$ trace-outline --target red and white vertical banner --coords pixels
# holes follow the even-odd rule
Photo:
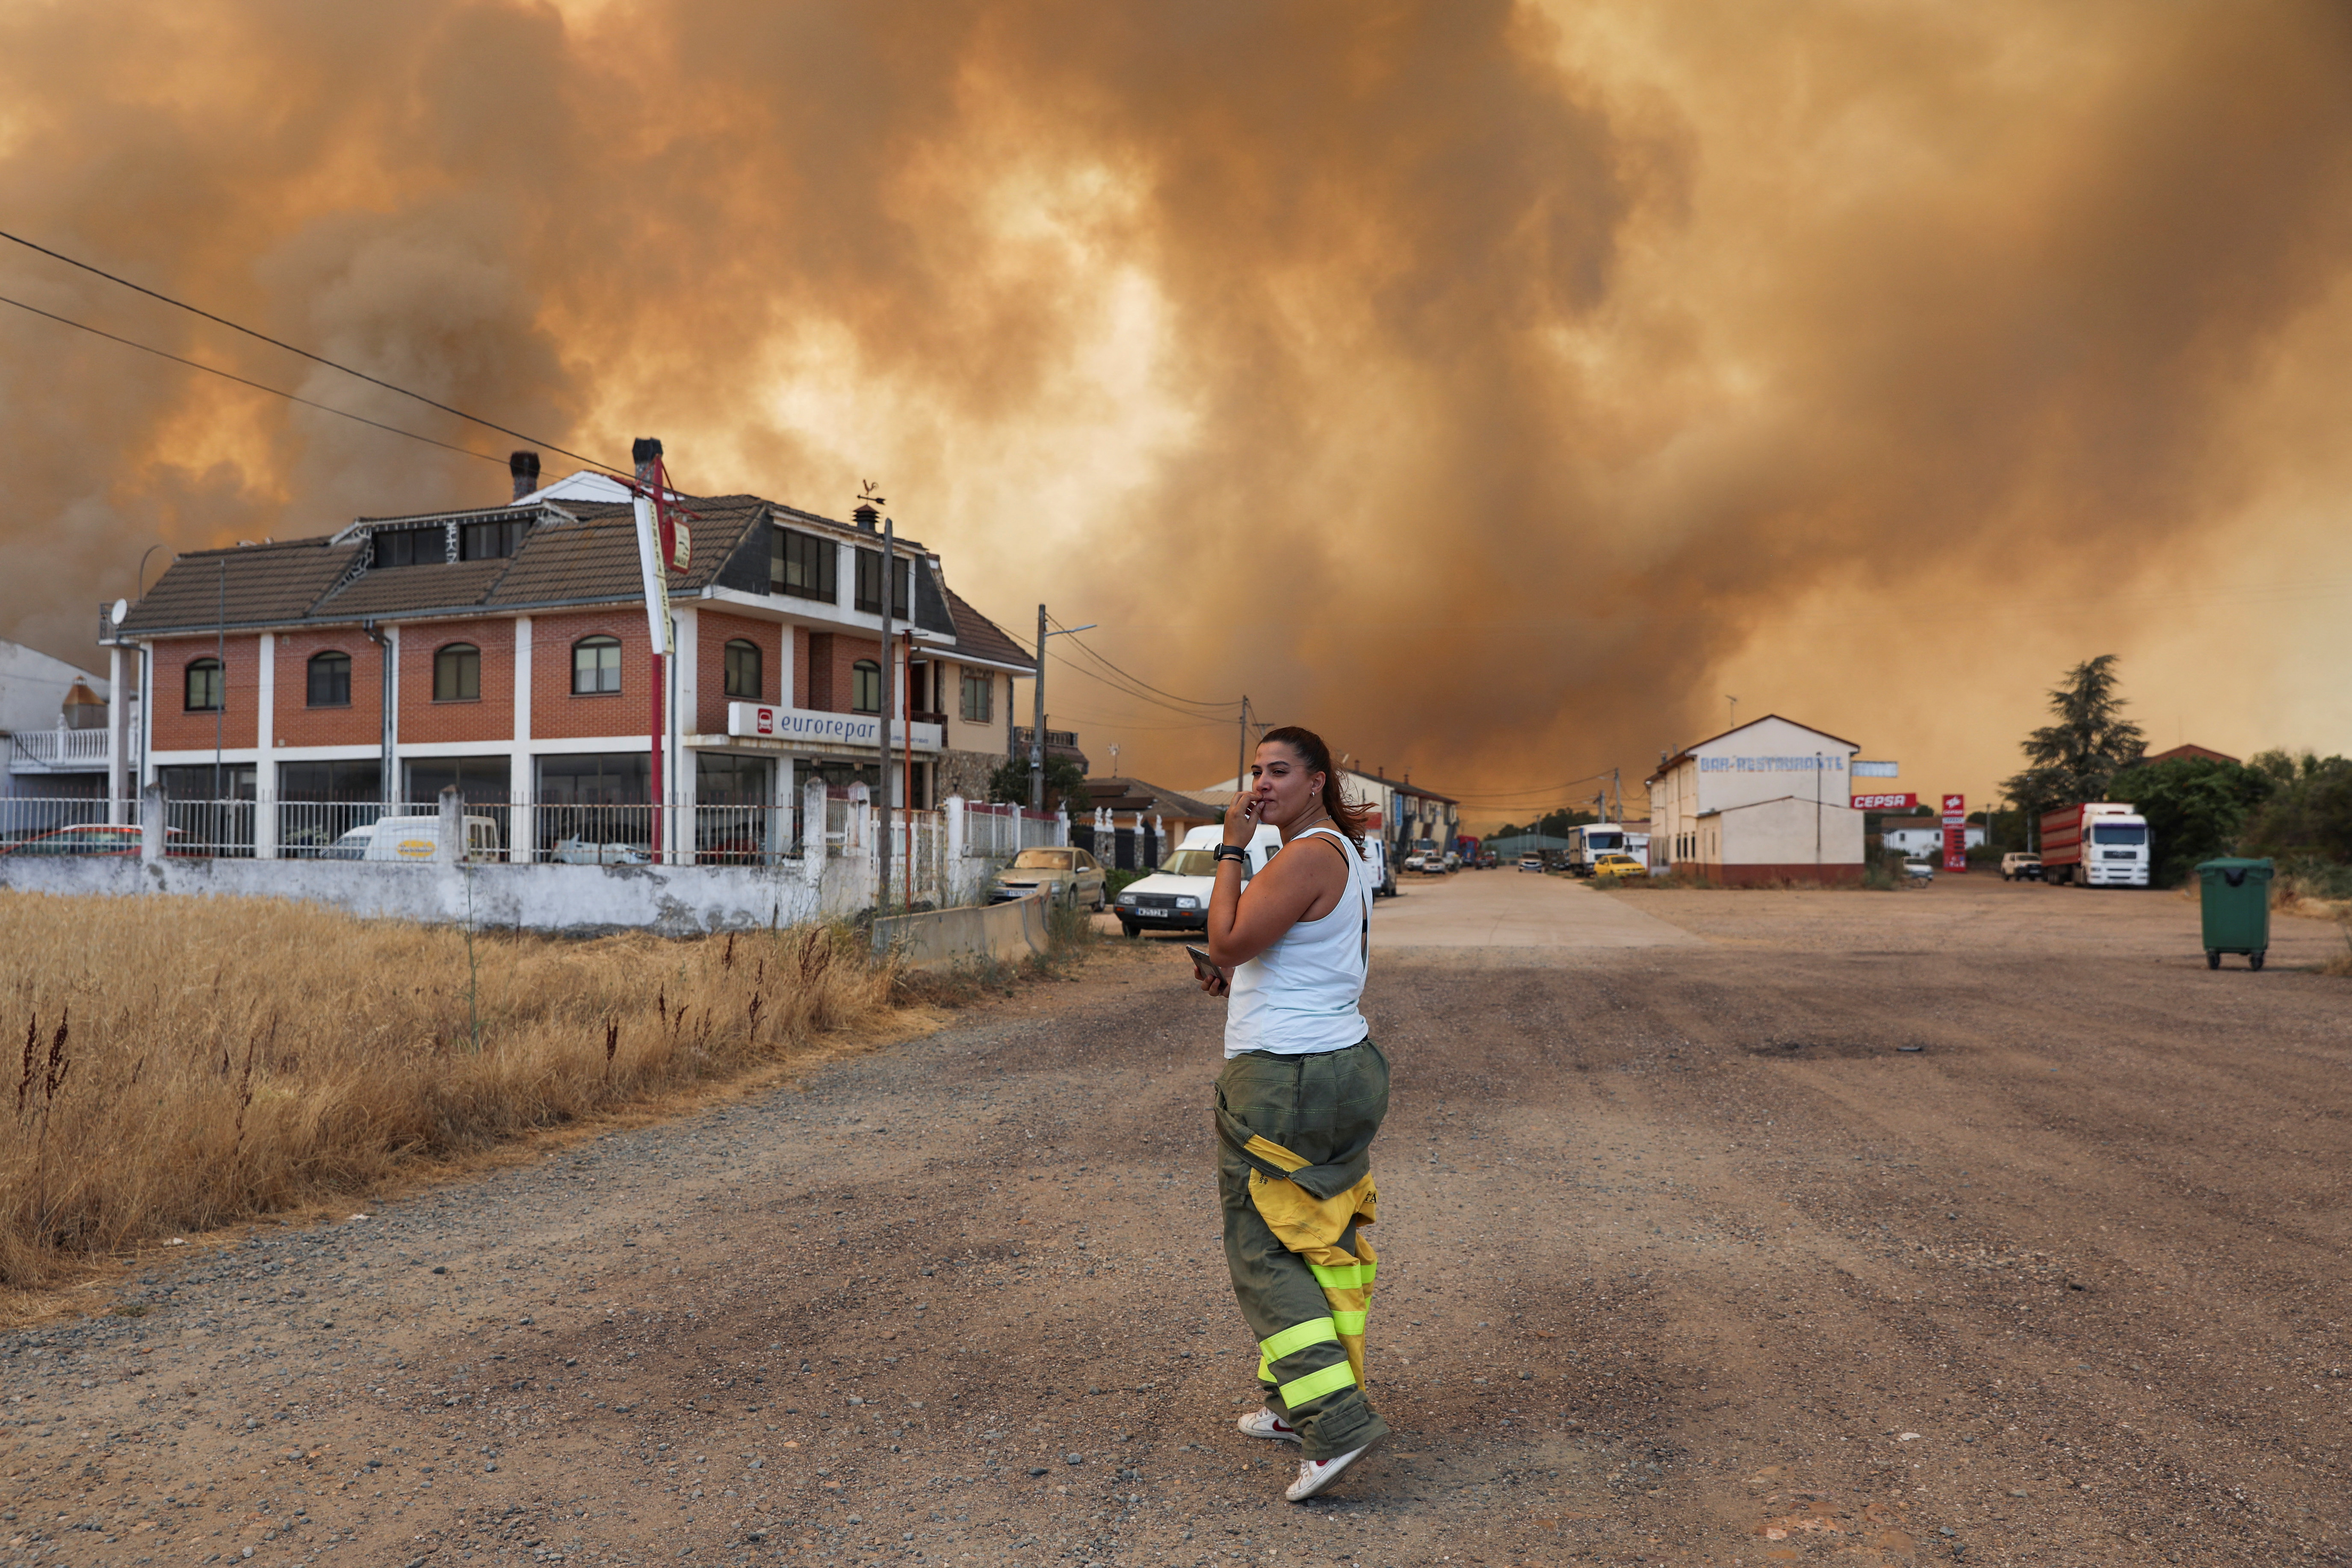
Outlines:
[[[1964,795],[1954,794],[1941,796],[1941,810],[1944,843],[1944,870],[1965,873],[1967,868],[1966,851],[1966,811]]]

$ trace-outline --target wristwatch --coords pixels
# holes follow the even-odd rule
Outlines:
[[[1229,859],[1242,862],[1245,869],[1248,861],[1247,847],[1244,846],[1221,844],[1216,847],[1214,858],[1219,861]]]

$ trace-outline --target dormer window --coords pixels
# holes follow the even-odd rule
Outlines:
[[[881,589],[883,572],[883,557],[880,551],[860,549],[856,551],[855,595],[854,605],[856,611],[878,615],[881,610]],[[905,554],[895,556],[892,611],[894,617],[903,620],[908,616],[911,563]]]
[[[528,519],[514,518],[499,521],[466,523],[459,530],[460,561],[509,558],[518,553],[530,525]]]
[[[446,563],[447,558],[445,532],[440,527],[386,530],[375,532],[372,538],[372,567],[377,569]]]

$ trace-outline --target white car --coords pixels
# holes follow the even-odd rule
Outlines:
[[[649,845],[621,842],[600,843],[575,837],[558,840],[549,858],[554,863],[582,865],[646,865],[653,861]]]
[[[1925,857],[1907,857],[1904,862],[1904,868],[1906,878],[1920,881],[1932,881],[1935,875],[1935,863]]]
[[[371,861],[431,861],[438,858],[441,818],[436,815],[383,816],[369,827],[362,858]],[[464,816],[466,844],[463,858],[469,861],[494,861],[502,858],[496,823],[489,816]],[[360,830],[355,829],[338,842],[337,847],[352,839]]]
[[[1532,871],[1541,873],[1546,869],[1539,855],[1528,854],[1521,857],[1517,862],[1517,868],[1519,872]]]
[[[1129,884],[1117,895],[1114,907],[1125,936],[1137,939],[1145,929],[1203,931],[1215,874],[1215,850],[1223,837],[1220,825],[1207,825],[1189,830],[1156,871]],[[1263,824],[1255,830],[1243,869],[1245,882],[1283,847],[1278,829]]]

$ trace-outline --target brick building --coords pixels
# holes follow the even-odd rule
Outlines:
[[[493,508],[358,521],[330,535],[181,554],[111,636],[144,661],[143,779],[180,799],[431,803],[450,784],[473,803],[643,805],[648,799],[651,652],[631,505],[621,484],[584,472]],[[676,803],[793,809],[807,782],[880,784],[882,681],[887,668],[907,724],[893,740],[888,773],[898,803],[929,807],[950,794],[984,796],[988,773],[1009,753],[1015,679],[1034,674],[1032,657],[947,585],[937,554],[898,540],[892,650],[881,649],[882,540],[869,514],[846,524],[752,495],[680,499],[693,519],[691,568],[670,576],[676,646],[666,681],[682,737],[665,792]]]

